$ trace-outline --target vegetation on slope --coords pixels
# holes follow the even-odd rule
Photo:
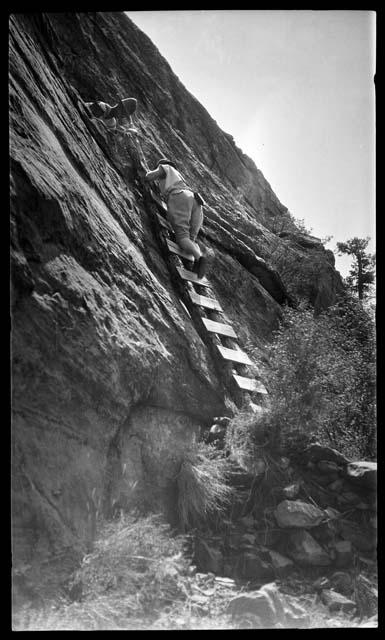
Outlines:
[[[356,298],[344,297],[322,314],[315,316],[312,307],[301,306],[297,309],[286,309],[280,327],[270,348],[269,367],[266,371],[267,385],[269,390],[270,406],[262,417],[241,414],[233,420],[228,433],[228,444],[230,448],[243,448],[249,457],[260,445],[266,434],[271,447],[282,449],[295,449],[298,438],[303,442],[315,438],[322,443],[339,449],[352,459],[374,459],[376,455],[375,416],[375,334],[373,320]]]

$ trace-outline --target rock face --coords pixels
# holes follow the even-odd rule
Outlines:
[[[98,516],[131,504],[173,510],[173,480],[186,447],[216,415],[232,414],[232,404],[221,384],[209,354],[178,297],[156,241],[150,216],[144,205],[143,186],[138,171],[138,141],[111,135],[89,121],[79,101],[101,99],[114,104],[117,95],[138,98],[137,126],[143,151],[150,165],[161,155],[174,157],[193,186],[199,189],[208,203],[203,238],[213,258],[210,277],[219,300],[243,343],[251,340],[260,356],[280,316],[281,304],[300,292],[321,307],[331,303],[342,284],[328,253],[318,241],[300,243],[295,226],[260,171],[181,84],[149,39],[121,13],[45,14],[13,14],[10,19],[9,94],[10,101],[13,463],[13,563],[33,566],[41,575],[47,558],[68,558],[68,567],[91,546]],[[291,237],[280,237],[281,223],[290,228]]]

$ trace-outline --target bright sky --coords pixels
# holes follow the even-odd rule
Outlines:
[[[335,249],[336,243],[356,236],[373,238],[368,249],[374,251],[375,227],[375,100],[374,85],[376,37],[376,15],[374,11],[258,10],[126,11],[136,25],[149,36],[186,88],[199,100],[222,129],[233,136],[237,145],[253,159],[282,203],[318,237],[334,236],[327,248]],[[350,257],[336,257],[336,267],[346,276],[350,263]]]

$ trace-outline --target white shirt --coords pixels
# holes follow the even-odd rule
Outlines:
[[[159,179],[159,183],[161,194],[164,195],[174,187],[180,187],[181,190],[188,188],[184,180],[182,175],[173,167],[169,165],[161,165],[164,170],[166,174],[165,178]]]

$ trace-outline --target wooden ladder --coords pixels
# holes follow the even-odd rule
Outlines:
[[[255,374],[250,374],[249,367],[255,365],[246,353],[239,347],[237,335],[211,290],[210,281],[205,277],[199,279],[197,275],[188,268],[193,261],[193,257],[181,249],[176,242],[172,227],[165,217],[167,206],[151,187],[148,187],[148,205],[155,204],[157,208],[154,217],[157,233],[164,256],[180,292],[182,300],[204,342],[209,346],[218,370],[225,384],[238,406],[243,406],[246,396],[249,401],[253,393],[263,397],[269,394],[261,381],[255,378]],[[252,403],[257,411],[263,408]]]

